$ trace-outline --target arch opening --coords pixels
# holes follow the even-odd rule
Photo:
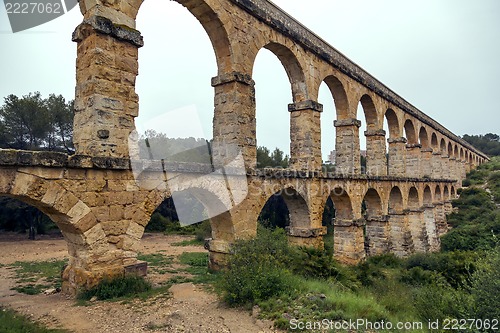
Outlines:
[[[336,162],[336,131],[334,126],[334,122],[337,116],[337,103],[346,103],[346,101],[340,102],[339,99],[346,98],[343,89],[342,84],[334,77],[328,78],[329,84],[325,81],[321,83],[318,94],[318,103],[323,104],[323,111],[321,115],[321,151],[323,163],[323,168],[325,168],[327,172],[333,172]]]
[[[270,167],[262,157],[265,149],[272,152],[278,148],[286,156],[290,156],[291,146],[290,115],[288,111],[288,105],[292,99],[294,101],[302,99],[299,87],[301,80],[302,71],[296,60],[290,50],[281,45],[272,43],[261,49],[258,53],[253,66],[253,77],[255,81],[256,127],[256,140],[258,149],[257,160],[257,165],[259,168]]]
[[[421,127],[419,133],[419,142],[422,146],[423,149],[426,149],[430,148],[428,135],[426,130],[425,127]]]
[[[211,150],[210,143],[213,137],[214,115],[214,91],[209,80],[219,73],[224,74],[230,65],[229,40],[225,29],[214,11],[203,1],[192,1],[183,5],[176,2],[155,3],[146,1],[142,4],[137,16],[137,26],[146,39],[145,46],[139,49],[139,64],[141,71],[137,78],[136,91],[140,98],[140,111],[135,121],[136,128],[139,138],[139,158],[147,159],[211,164]],[[162,21],[169,22],[177,33],[165,35],[161,41],[150,41],[146,37],[159,28],[153,23]],[[184,45],[165,56],[164,45]],[[189,62],[189,68],[177,64]],[[185,40],[197,40],[197,43],[186,43]],[[204,61],[199,61],[200,54],[204,55]]]
[[[362,174],[373,174],[378,175],[380,171],[374,169],[380,156],[384,154],[384,149],[381,145],[377,131],[377,130],[381,130],[378,119],[377,111],[374,103],[371,97],[365,94],[361,98],[358,104],[357,113],[357,119],[361,121],[361,127],[359,132],[360,152],[360,169]]]
[[[408,119],[408,120],[405,121],[404,127],[405,137],[407,140],[407,144],[414,145],[414,144],[418,144],[415,128],[412,121]]]

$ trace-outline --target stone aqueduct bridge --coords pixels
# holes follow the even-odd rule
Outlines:
[[[210,263],[214,268],[223,264],[233,240],[256,235],[258,216],[267,200],[278,191],[282,194],[290,212],[289,238],[294,243],[322,247],[325,229],[322,225],[322,213],[329,197],[337,209],[334,230],[335,258],[346,263],[355,263],[370,255],[392,251],[402,256],[417,251],[432,251],[440,248],[439,236],[447,230],[445,214],[451,210],[450,199],[454,198],[467,171],[487,160],[486,156],[414,107],[267,0],[177,0],[199,20],[211,40],[217,59],[218,75],[212,79],[215,95],[213,134],[214,173],[211,166],[173,164],[163,162],[149,163],[147,169],[140,166],[147,162],[136,161],[134,118],[138,115],[139,99],[135,91],[135,81],[138,74],[138,48],[143,45],[141,33],[135,29],[135,19],[142,0],[80,0],[80,8],[84,18],[73,34],[73,40],[78,43],[76,72],[77,78],[74,130],[75,155],[5,150],[0,152],[0,194],[14,197],[37,207],[52,218],[61,230],[68,244],[70,261],[63,274],[65,291],[71,293],[80,287],[90,287],[103,277],[119,274],[138,266],[136,249],[152,213],[162,201],[177,192],[189,189],[207,206],[228,208],[210,213],[213,232],[209,243]],[[272,51],[281,61],[289,77],[294,102],[288,106],[290,113],[291,166],[289,170],[256,170],[256,132],[254,83],[251,75],[256,55],[262,47]],[[322,106],[317,101],[319,87],[323,81],[327,84],[334,98],[337,115],[335,123],[337,167],[335,175],[321,171],[320,121]],[[360,168],[359,137],[360,120],[355,118],[359,101],[363,106],[367,128],[367,170],[363,173]],[[244,166],[243,172],[234,165],[239,155]],[[389,123],[389,134],[383,130],[384,117]],[[367,210],[361,211],[363,200]]]

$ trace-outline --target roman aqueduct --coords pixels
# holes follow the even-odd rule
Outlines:
[[[217,59],[218,75],[214,77],[213,166],[136,160],[134,117],[138,117],[139,99],[135,91],[135,81],[138,74],[138,48],[143,45],[142,36],[135,28],[135,20],[142,0],[79,0],[83,21],[72,34],[77,45],[76,86],[74,130],[75,155],[69,156],[61,153],[0,150],[0,194],[19,199],[36,207],[52,218],[62,232],[68,245],[70,261],[63,274],[65,292],[72,293],[78,288],[91,286],[104,277],[142,269],[137,259],[137,248],[152,213],[162,201],[178,192],[191,191],[207,208],[211,217],[212,237],[208,243],[211,267],[223,266],[234,240],[256,235],[258,216],[268,199],[277,192],[283,196],[290,213],[289,240],[296,244],[321,247],[326,231],[322,224],[322,213],[329,197],[334,202],[336,213],[334,229],[334,256],[343,263],[356,263],[369,255],[392,252],[402,256],[418,251],[436,251],[440,245],[439,236],[447,231],[446,215],[466,173],[489,158],[485,155],[407,102],[273,4],[265,0],[177,0],[199,20],[210,38]],[[272,51],[281,61],[289,78],[293,99],[289,106],[291,166],[286,170],[256,169],[255,93],[252,72],[256,55],[262,47]],[[322,105],[317,102],[319,87],[325,81],[334,98],[337,117],[335,122],[337,163],[335,173],[322,171],[320,123]],[[361,172],[359,141],[361,120],[366,121],[367,171]],[[365,119],[355,119],[359,101],[363,107]],[[383,130],[384,117],[389,125],[389,134]]]

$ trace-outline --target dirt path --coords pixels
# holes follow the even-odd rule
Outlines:
[[[204,290],[201,286],[185,283],[173,285],[170,289],[170,295],[162,295],[143,301],[137,300],[126,302],[94,302],[89,306],[77,306],[74,301],[61,294],[45,295],[26,295],[10,290],[15,285],[14,270],[4,265],[0,270],[0,305],[10,307],[51,328],[64,328],[76,333],[102,333],[115,332],[119,333],[152,332],[228,332],[236,333],[275,332],[271,327],[271,323],[258,320],[247,311],[228,308],[218,300],[217,296]],[[34,241],[25,240],[25,236],[10,234],[0,236],[0,264],[8,265],[18,261],[43,261],[53,259],[63,259],[68,256],[64,239],[47,237]],[[170,245],[188,238],[180,236],[146,235],[143,239],[141,253],[160,253],[177,256],[184,252],[200,252],[205,250],[201,247],[193,246],[178,247]]]

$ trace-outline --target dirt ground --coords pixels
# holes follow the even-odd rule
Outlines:
[[[52,259],[63,259],[68,256],[65,241],[59,237],[42,236],[35,241],[29,241],[25,235],[3,234],[0,238],[0,306],[9,307],[51,328],[63,328],[76,333],[105,333],[118,332],[122,333],[145,332],[237,332],[245,333],[262,332],[275,332],[271,322],[259,320],[248,311],[228,308],[212,293],[206,291],[203,287],[189,283],[174,284],[170,289],[170,295],[154,297],[145,301],[136,300],[129,302],[112,302],[96,301],[87,306],[76,305],[75,301],[60,293],[49,295],[27,295],[11,290],[15,285],[15,273],[8,265],[18,261],[44,261]],[[184,252],[203,252],[203,247],[193,246],[178,247],[170,244],[189,239],[184,236],[144,235],[140,252],[144,254],[155,253],[177,256]]]

